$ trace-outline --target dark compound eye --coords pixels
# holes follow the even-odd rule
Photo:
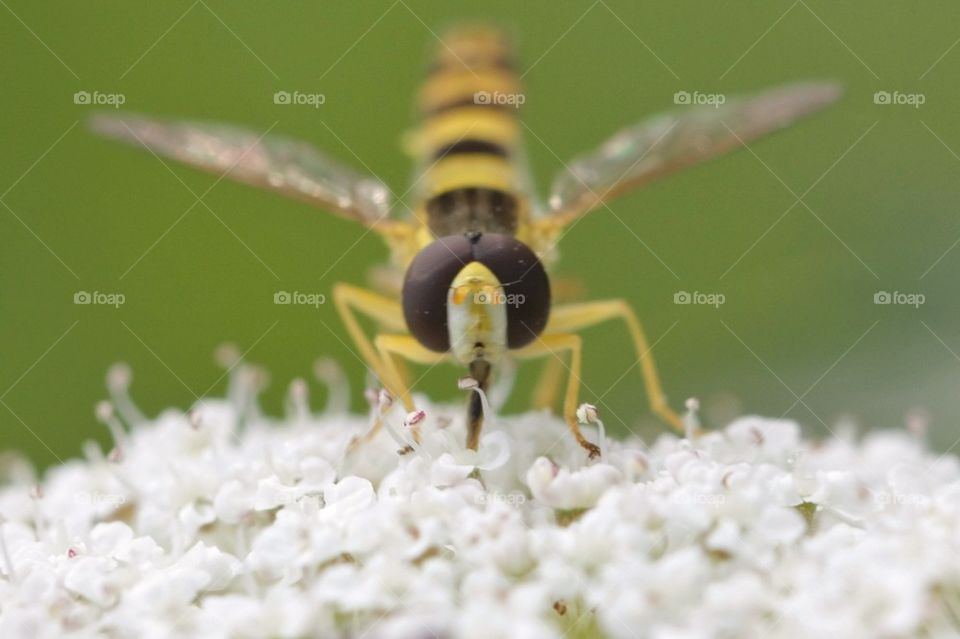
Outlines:
[[[549,281],[543,266],[531,249],[511,236],[496,234],[483,234],[474,245],[473,257],[492,271],[503,286],[506,299],[508,347],[512,349],[520,348],[534,341],[546,326],[550,308],[550,290]]]
[[[459,271],[473,260],[471,241],[462,235],[441,238],[433,242],[418,253],[407,269],[402,290],[402,302],[405,320],[409,331],[422,345],[435,352],[446,352],[450,347],[447,320],[447,307],[448,289]]]
[[[474,261],[482,263],[493,272],[504,288],[507,317],[507,346],[512,349],[520,348],[532,342],[543,330],[549,317],[550,301],[549,280],[540,261],[528,246],[508,235],[474,233],[469,236],[457,235],[438,239],[419,252],[408,268],[404,282],[402,295],[404,315],[408,329],[419,342],[433,351],[444,352],[450,348],[447,320],[447,299],[450,285],[463,267]]]

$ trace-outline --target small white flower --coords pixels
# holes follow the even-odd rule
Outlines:
[[[436,461],[431,464],[430,471],[431,482],[435,485],[440,486],[451,486],[467,478],[474,470],[477,466],[467,463],[458,463],[455,457],[449,453],[443,453]]]
[[[322,519],[331,521],[347,522],[354,515],[367,508],[372,506],[377,497],[370,481],[359,477],[346,477],[323,490],[325,506],[321,513]]]
[[[762,511],[753,533],[770,545],[787,545],[795,542],[802,536],[806,529],[806,524],[803,518],[795,509],[776,506],[770,506]]]
[[[66,589],[75,594],[86,599],[95,604],[102,607],[113,605],[119,593],[111,581],[111,575],[118,562],[107,557],[95,556],[82,556],[74,558],[64,575],[63,582]]]
[[[603,463],[596,464],[573,471],[558,467],[546,457],[540,457],[528,471],[526,481],[534,498],[555,509],[568,510],[590,507],[595,504],[606,489],[620,481],[622,475],[617,468]]]
[[[718,522],[715,527],[708,535],[705,542],[706,547],[712,551],[718,551],[733,556],[737,556],[749,548],[746,542],[743,538],[740,526],[735,522],[729,519],[725,519]]]
[[[499,418],[486,429],[477,451],[466,449],[462,407],[437,406],[417,396],[419,445],[401,455],[387,433],[344,453],[370,423],[366,417],[310,412],[303,385],[295,386],[288,419],[270,420],[256,406],[255,394],[262,380],[242,363],[231,377],[229,400],[202,400],[187,413],[170,410],[149,421],[124,396],[129,371],[115,371],[111,395],[116,411],[101,411],[124,448],[117,458],[88,446],[84,459],[51,468],[42,479],[21,464],[4,473],[0,496],[0,638],[103,635],[156,637],[325,636],[493,638],[632,637],[873,637],[956,636],[960,595],[960,462],[925,449],[925,440],[904,431],[807,441],[794,422],[748,417],[688,440],[666,433],[653,442],[609,439],[601,463],[590,463],[561,420],[540,412]],[[375,392],[373,412],[398,428],[399,404]]]

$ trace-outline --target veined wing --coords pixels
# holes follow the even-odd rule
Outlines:
[[[234,180],[260,187],[299,199],[342,216],[372,226],[380,227],[392,223],[386,219],[390,208],[390,190],[377,179],[359,174],[329,158],[308,144],[274,135],[264,135],[242,128],[218,124],[187,122],[166,122],[133,115],[113,115],[103,114],[92,117],[90,124],[94,131],[108,138],[143,147],[155,153]]]
[[[730,99],[718,107],[705,105],[661,114],[618,132],[590,155],[576,159],[554,181],[549,202],[550,210],[544,222],[565,224],[619,195],[666,175],[740,147],[756,138],[787,126],[798,119],[826,107],[841,95],[841,87],[831,83],[808,83],[782,86],[756,95]]]

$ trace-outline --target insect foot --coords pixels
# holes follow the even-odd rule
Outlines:
[[[578,421],[583,424],[589,424],[596,425],[598,429],[600,456],[605,459],[607,456],[608,446],[603,422],[599,417],[599,411],[595,405],[587,403],[583,403],[578,408],[576,413]]]

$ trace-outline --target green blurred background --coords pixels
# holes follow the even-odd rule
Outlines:
[[[198,204],[178,178],[200,195],[216,178],[177,166],[173,176],[154,157],[96,139],[81,124],[93,107],[73,103],[75,91],[124,94],[126,110],[243,124],[307,139],[349,164],[363,163],[401,193],[411,169],[397,142],[412,120],[412,102],[434,34],[457,20],[479,18],[500,22],[516,36],[524,63],[529,153],[542,192],[564,160],[590,148],[620,126],[672,106],[675,91],[734,94],[801,79],[833,78],[847,85],[841,104],[753,147],[758,157],[744,151],[649,187],[583,222],[563,241],[561,273],[580,276],[591,299],[624,296],[638,309],[650,335],[667,390],[678,408],[687,396],[699,396],[715,424],[737,411],[794,417],[813,433],[846,418],[874,427],[900,427],[909,411],[927,410],[934,444],[945,451],[959,435],[960,338],[956,276],[960,262],[960,172],[959,5],[953,2],[835,3],[822,0],[646,3],[612,0],[577,2],[229,2],[224,1],[51,3],[4,0],[0,12],[2,101],[0,170],[2,259],[0,448],[22,449],[42,464],[77,454],[82,439],[108,437],[92,415],[109,364],[127,360],[135,371],[134,397],[146,412],[191,404],[199,394],[224,392],[212,353],[221,342],[232,341],[272,373],[264,405],[277,413],[290,378],[310,375],[312,360],[326,354],[344,363],[354,384],[356,409],[364,376],[331,304],[317,308],[273,305],[275,290],[329,293],[334,281],[364,282],[368,267],[386,257],[380,241],[356,226],[279,197],[222,181]],[[613,324],[588,332],[584,399],[600,402],[610,428],[653,429],[636,370],[619,379],[632,362],[623,328]],[[430,372],[421,389],[457,399],[457,369],[442,367]],[[273,104],[275,90],[325,94],[321,108]],[[677,290],[724,293],[722,307],[674,305]],[[74,305],[79,290],[123,293],[123,307]],[[872,303],[880,290],[925,294],[921,308]],[[924,95],[923,106],[874,104],[876,91]],[[532,375],[524,375],[509,408],[522,408]]]

